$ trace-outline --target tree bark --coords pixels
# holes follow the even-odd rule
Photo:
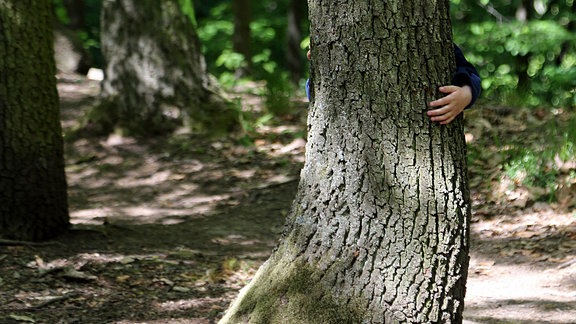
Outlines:
[[[182,11],[181,2],[191,0],[112,0],[103,2],[102,19],[102,50],[107,62],[105,69],[105,79],[102,84],[101,103],[89,114],[89,126],[94,132],[109,133],[116,128],[129,134],[142,135],[164,134],[184,125],[198,132],[225,133],[235,124],[235,113],[215,91],[209,78],[201,51],[200,43],[191,19]]]
[[[56,86],[52,28],[53,22],[51,0],[24,1],[20,0],[0,0],[0,200],[0,237],[21,240],[41,240],[54,237],[67,230],[69,223],[67,200],[67,188],[64,168],[62,131],[60,123],[59,102]]]
[[[312,97],[306,158],[297,194],[279,245],[248,286],[243,289],[220,323],[461,323],[468,263],[470,203],[466,177],[466,151],[461,118],[446,126],[431,123],[425,114],[427,103],[438,97],[437,86],[449,83],[454,64],[448,1],[331,1],[309,0],[312,37]]]

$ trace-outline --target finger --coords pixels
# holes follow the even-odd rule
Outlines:
[[[444,97],[443,97],[429,103],[431,104],[428,105],[435,107],[439,106],[443,106],[451,104],[454,101],[455,97],[455,93],[453,92],[447,92],[445,93],[450,93]]]
[[[461,87],[450,85],[448,86],[441,86],[439,89],[440,92],[445,93],[452,93],[458,90]]]
[[[441,108],[427,111],[427,115],[432,117],[433,116],[441,116],[450,113],[451,109],[450,110],[450,106],[446,106]]]
[[[444,115],[433,117],[430,120],[433,122],[437,122],[441,124],[446,124],[450,122],[453,118],[454,117],[447,114],[445,115]]]
[[[452,110],[450,106],[448,106],[443,108],[432,110],[427,112],[427,115],[430,117],[432,121],[437,122],[443,122],[455,117],[456,114],[454,113],[453,108]]]
[[[452,100],[453,99],[449,96],[448,96],[437,99],[429,103],[430,106],[432,107],[436,107],[449,105]]]
[[[456,117],[457,116],[452,116],[446,120],[440,122],[440,124],[445,125],[451,123]]]
[[[449,104],[450,100],[446,97],[444,97],[433,101],[429,103],[429,106],[435,107],[442,106]]]

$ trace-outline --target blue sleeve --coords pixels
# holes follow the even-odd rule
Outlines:
[[[309,101],[310,99],[310,79],[307,79],[306,82],[305,86],[306,94]]]
[[[454,45],[455,58],[456,64],[456,70],[452,78],[452,84],[458,86],[462,86],[467,85],[471,87],[472,91],[472,99],[470,103],[466,108],[470,108],[475,102],[479,96],[481,92],[481,80],[478,72],[474,66],[466,60],[461,50],[458,46]]]

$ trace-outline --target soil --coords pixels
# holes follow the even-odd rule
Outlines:
[[[51,241],[37,244],[28,242],[0,242],[0,323],[214,323],[222,316],[228,305],[274,248],[297,188],[299,172],[303,162],[306,104],[295,102],[301,109],[271,126],[262,126],[225,139],[209,139],[183,133],[172,138],[138,139],[116,135],[105,137],[66,137],[66,156],[72,229],[68,234]],[[570,205],[549,204],[521,198],[522,192],[506,193],[500,201],[494,200],[494,191],[478,180],[487,178],[479,166],[471,164],[471,189],[473,200],[472,248],[465,313],[466,323],[576,323],[576,219]],[[60,77],[59,88],[62,106],[62,121],[66,134],[70,134],[98,94],[99,83],[75,76]],[[256,97],[243,93],[242,101],[249,112],[257,112],[261,104]],[[476,116],[469,117],[491,121],[486,115]],[[486,130],[471,129],[476,137]]]

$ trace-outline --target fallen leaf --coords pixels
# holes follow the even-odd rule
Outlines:
[[[79,271],[72,268],[67,268],[62,275],[64,278],[83,281],[93,281],[98,279],[96,276]]]
[[[127,275],[116,276],[116,281],[120,283],[123,283],[129,280],[131,276]]]
[[[531,238],[537,235],[538,233],[530,231],[520,231],[518,232],[514,232],[513,235],[514,237],[523,238]]]
[[[181,292],[185,293],[190,291],[190,288],[177,286],[173,286],[175,287],[172,287],[172,290],[177,292]]]

